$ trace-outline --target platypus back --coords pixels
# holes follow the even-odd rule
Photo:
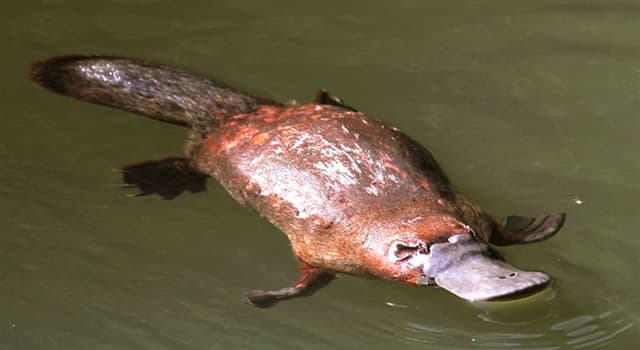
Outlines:
[[[105,105],[141,114],[162,121],[191,127],[203,134],[219,123],[226,117],[252,112],[260,105],[281,105],[280,103],[248,94],[207,78],[175,68],[133,59],[107,56],[85,56],[73,55],[52,58],[32,65],[30,74],[32,79],[45,88],[60,94],[74,97],[84,101]]]

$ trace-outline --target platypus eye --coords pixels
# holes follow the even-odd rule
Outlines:
[[[476,235],[474,231],[469,226],[465,225],[464,226],[460,231],[451,231],[443,233],[440,234],[432,239],[428,242],[428,246],[430,247],[435,244],[442,243],[448,243],[451,237],[463,234],[468,234],[474,236]]]
[[[449,237],[453,236],[450,234],[442,234],[432,239],[428,242],[428,245],[429,247],[433,245],[433,244],[444,243],[448,242]]]

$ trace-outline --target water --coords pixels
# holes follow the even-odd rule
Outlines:
[[[640,47],[637,43],[639,5],[632,1],[561,1],[367,2],[193,1],[188,4],[158,0],[90,2],[62,0],[7,2],[0,5],[0,119],[0,199],[0,349],[387,349],[398,346],[411,349],[631,349],[640,341],[637,272],[639,243],[635,236],[639,222],[640,126]],[[567,211],[569,220],[558,236],[540,244],[501,249],[514,265],[544,271],[555,277],[552,289],[521,301],[496,304],[468,304],[439,289],[417,288],[344,276],[311,298],[285,302],[270,310],[257,310],[238,302],[245,289],[283,287],[297,278],[296,265],[284,236],[256,215],[235,203],[212,181],[206,194],[187,194],[169,202],[156,197],[134,198],[135,191],[121,188],[117,166],[130,162],[180,154],[186,131],[119,111],[85,104],[45,93],[25,79],[28,62],[62,53],[99,53],[140,57],[199,71],[263,95],[285,100],[309,101],[318,87],[326,87],[356,107],[396,125],[431,149],[460,190],[497,216]]]

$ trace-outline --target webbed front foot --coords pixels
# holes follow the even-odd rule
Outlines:
[[[247,292],[244,297],[243,301],[254,306],[261,308],[267,308],[273,306],[279,301],[301,297],[309,296],[313,294],[321,288],[327,285],[335,278],[335,273],[321,269],[305,266],[301,268],[302,275],[298,281],[293,284],[293,286],[276,290],[252,290]]]
[[[566,217],[566,213],[552,213],[533,218],[514,215],[506,218],[498,226],[491,238],[491,243],[497,245],[503,245],[523,244],[541,241],[547,239],[557,233],[564,223]]]

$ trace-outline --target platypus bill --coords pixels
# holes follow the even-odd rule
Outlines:
[[[260,307],[270,306],[281,300],[309,295],[331,282],[337,272],[391,280],[413,285],[437,285],[469,301],[513,299],[536,293],[550,283],[550,277],[544,273],[523,271],[508,264],[489,246],[529,243],[546,239],[560,230],[566,216],[560,212],[532,218],[512,215],[499,223],[456,191],[429,151],[392,126],[368,117],[322,89],[311,104],[289,105],[245,93],[218,82],[178,69],[133,59],[103,56],[63,56],[32,64],[30,77],[41,86],[60,94],[145,115],[154,119],[187,127],[191,132],[183,157],[173,157],[127,165],[122,168],[125,183],[139,188],[142,195],[155,194],[170,199],[185,191],[200,192],[206,188],[206,178],[212,176],[239,202],[254,209],[286,234],[301,265],[302,277],[290,287],[271,291],[255,290],[246,293],[245,301]]]

